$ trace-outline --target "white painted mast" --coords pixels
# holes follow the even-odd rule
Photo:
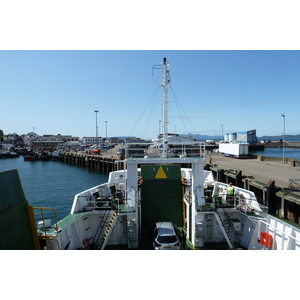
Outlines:
[[[169,104],[168,97],[168,87],[170,82],[169,71],[169,63],[167,63],[166,58],[164,58],[162,64],[161,62],[162,68],[162,80],[161,85],[163,88],[163,96],[162,109],[163,129],[163,151],[162,156],[163,158],[167,158],[168,154],[168,138],[167,140],[168,132],[168,122],[169,124],[168,115],[168,108]]]
[[[169,124],[168,115],[168,108],[169,104],[168,97],[168,87],[170,82],[169,69],[169,63],[167,63],[166,58],[164,58],[162,64],[153,66],[152,70],[153,74],[152,73],[153,78],[156,82],[160,84],[161,87],[163,87],[163,91],[162,112],[162,119],[161,117],[163,128],[163,136],[162,140],[163,148],[162,156],[163,158],[167,158],[168,154],[168,139],[167,141],[168,133],[168,122]],[[158,76],[154,76],[154,70],[158,70],[159,69],[163,70],[162,71],[162,75]]]

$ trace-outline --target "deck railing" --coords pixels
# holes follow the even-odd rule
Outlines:
[[[259,209],[260,207],[261,211],[257,210],[251,206],[251,202],[256,202],[257,204],[257,199],[250,200],[252,199],[240,198],[237,195],[232,198],[222,196],[214,196],[211,198],[207,198],[205,202],[205,205],[202,206],[202,210],[205,211],[209,210],[211,211],[215,211],[219,208],[223,208],[225,207],[229,208],[233,208],[245,214],[254,214],[252,213],[262,214],[267,213],[268,209],[268,207],[261,204],[259,204]]]
[[[59,243],[58,242],[56,238],[57,237],[60,230],[58,226],[56,214],[56,212],[53,208],[39,207],[32,207],[35,211],[35,217],[36,219],[40,219],[42,220],[38,221],[37,228],[37,232],[40,240],[44,242],[46,250],[47,249],[49,249],[49,242],[53,241],[52,242],[52,246],[53,246],[53,242],[58,245],[56,249],[60,249]],[[52,211],[53,215],[50,215]],[[54,220],[54,225],[53,223]]]
[[[85,212],[96,210],[115,210],[118,215],[124,212],[128,213],[129,212],[134,212],[136,208],[132,208],[130,209],[128,208],[126,199],[122,199],[115,197],[100,197],[96,198],[92,195],[87,195],[83,196],[78,196],[77,201],[85,203],[87,203],[87,205],[83,206],[82,204],[77,207],[81,211],[87,211]]]

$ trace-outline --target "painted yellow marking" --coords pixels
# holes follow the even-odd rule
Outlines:
[[[167,177],[166,173],[165,172],[162,167],[163,166],[160,166],[155,177],[155,179],[166,179]]]

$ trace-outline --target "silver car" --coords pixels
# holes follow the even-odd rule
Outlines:
[[[153,248],[156,250],[179,250],[180,248],[180,244],[178,236],[177,236],[175,231],[174,226],[171,222],[157,222],[154,229]]]

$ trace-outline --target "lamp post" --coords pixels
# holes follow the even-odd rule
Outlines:
[[[100,111],[96,110],[94,111],[96,114],[96,141],[98,147],[98,132],[97,119],[97,113]]]
[[[159,120],[159,134],[158,138],[160,138],[161,130],[161,120]]]
[[[281,116],[283,117],[283,163],[285,163],[285,115],[283,112]]]
[[[222,141],[224,137],[223,134],[223,124],[221,124],[222,130]]]
[[[106,125],[106,144],[107,142],[107,122],[109,121],[105,121]]]

